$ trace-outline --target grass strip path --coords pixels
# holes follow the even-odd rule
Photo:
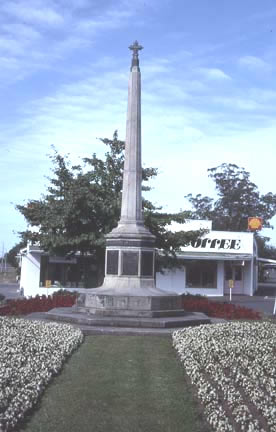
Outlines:
[[[40,404],[22,430],[29,432],[74,432],[79,431],[110,432],[207,432],[209,429],[203,419],[189,383],[173,349],[171,338],[131,336],[115,336],[104,335],[86,337],[85,342],[66,364],[61,374],[55,378],[44,394]]]

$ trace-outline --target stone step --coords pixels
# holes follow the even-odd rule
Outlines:
[[[210,319],[201,313],[193,313],[194,318],[198,318],[197,320],[195,319],[192,324],[187,321],[180,327],[169,327],[165,328],[157,327],[128,327],[106,326],[86,324],[79,322],[75,320],[70,320],[70,313],[68,320],[64,314],[64,319],[60,319],[61,315],[57,316],[52,314],[40,312],[36,312],[29,315],[25,317],[25,319],[34,320],[38,320],[46,322],[52,321],[57,322],[63,323],[67,323],[73,326],[73,327],[81,329],[84,334],[88,336],[99,335],[122,335],[129,336],[133,335],[137,336],[160,336],[169,337],[174,331],[193,325],[207,324],[207,322],[203,322],[203,316],[210,324],[225,322],[225,320],[216,318],[210,318]]]
[[[183,309],[171,310],[141,310],[119,309],[110,309],[104,308],[100,309],[85,307],[78,306],[74,306],[76,313],[89,314],[89,316],[102,317],[108,316],[109,317],[129,317],[150,318],[173,317],[178,317],[188,315]]]
[[[184,327],[210,323],[210,318],[201,313],[190,313],[180,317],[145,318],[137,317],[110,317],[104,316],[100,317],[81,313],[76,313],[73,308],[57,308],[39,315],[45,319],[69,323],[86,326],[97,327],[112,327],[135,328],[160,328],[160,329]]]

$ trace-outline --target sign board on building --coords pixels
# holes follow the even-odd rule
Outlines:
[[[50,256],[49,259],[49,263],[64,264],[75,264],[77,263],[77,259],[75,258],[68,258],[56,256]]]
[[[205,234],[201,237],[186,246],[180,249],[184,252],[214,252],[218,253],[249,254],[253,254],[253,233],[238,232],[216,231],[210,231],[209,233]]]

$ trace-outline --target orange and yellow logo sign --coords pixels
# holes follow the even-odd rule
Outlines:
[[[263,224],[262,218],[258,217],[249,217],[248,220],[248,228],[250,231],[254,231],[261,230],[262,228],[262,222]]]

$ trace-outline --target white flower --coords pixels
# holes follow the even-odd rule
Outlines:
[[[81,331],[70,326],[52,323],[45,323],[37,321],[30,321],[22,319],[0,317],[0,430],[4,432],[8,428],[13,427],[35,403],[53,375],[60,370],[65,359],[79,346],[83,339]]]
[[[226,324],[207,325],[179,330],[173,333],[173,345],[177,350],[183,365],[192,382],[198,389],[198,395],[204,405],[207,419],[214,430],[220,432],[238,429],[252,432],[265,430],[261,427],[261,422],[266,424],[266,430],[276,431],[276,371],[275,364],[276,342],[276,326],[268,322],[231,322]],[[254,417],[256,412],[261,413],[262,421]],[[221,401],[226,409],[222,410]],[[251,409],[255,405],[255,409]]]

